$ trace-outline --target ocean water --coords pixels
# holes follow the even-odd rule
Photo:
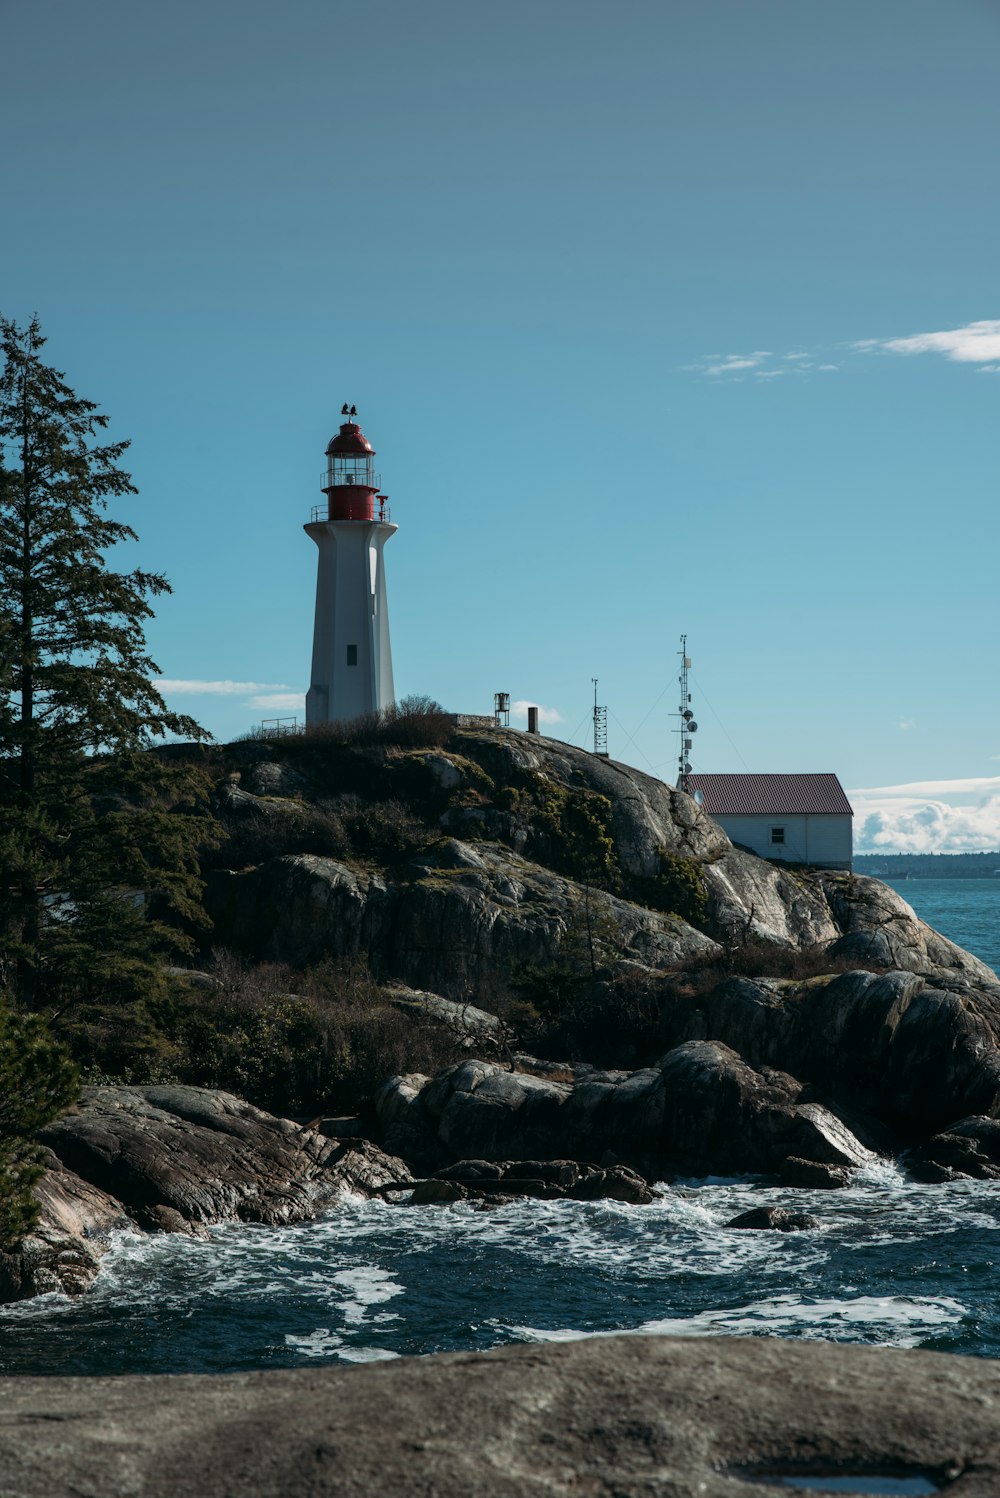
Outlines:
[[[848,1191],[795,1193],[795,1205],[814,1212],[821,1225],[816,1231],[784,1234],[729,1230],[725,1222],[751,1206],[788,1201],[789,1191],[750,1180],[677,1183],[642,1209],[614,1203],[520,1202],[486,1212],[468,1206],[408,1208],[348,1198],[326,1219],[281,1230],[227,1225],[205,1242],[176,1236],[119,1235],[93,1290],[76,1300],[50,1294],[0,1311],[0,1371],[7,1373],[209,1372],[367,1361],[416,1354],[613,1333],[692,1335],[782,1335],[1000,1355],[1000,1183],[915,1187],[892,1164],[872,1166]]]
[[[915,1185],[892,1163],[864,1170],[843,1192],[795,1192],[751,1179],[677,1182],[646,1208],[618,1204],[522,1201],[488,1212],[463,1205],[412,1209],[348,1197],[325,1219],[287,1229],[221,1226],[205,1241],[176,1236],[117,1235],[93,1289],[77,1300],[54,1294],[0,1309],[0,1372],[34,1374],[221,1371],[362,1362],[430,1352],[628,1332],[640,1335],[775,1335],[928,1348],[1000,1357],[1000,1182]],[[914,881],[898,887],[920,916],[994,966],[1000,962],[1000,880]],[[727,1229],[729,1219],[753,1206],[789,1203],[819,1219],[815,1231],[785,1234]]]
[[[983,960],[996,971],[1000,969],[1000,876],[988,879],[913,879],[900,881],[884,880],[911,905],[917,915],[941,933]]]

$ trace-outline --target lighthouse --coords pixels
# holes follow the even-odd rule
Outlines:
[[[392,705],[394,692],[383,548],[398,528],[390,522],[387,504],[373,467],[375,452],[356,420],[356,407],[343,405],[344,422],[326,448],[326,467],[320,480],[326,503],[314,508],[305,532],[318,544],[318,566],[311,678],[306,700],[306,726],[347,721]]]

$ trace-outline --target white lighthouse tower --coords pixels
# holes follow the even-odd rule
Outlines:
[[[350,720],[393,704],[394,692],[383,548],[398,528],[389,521],[386,497],[379,493],[379,479],[373,470],[374,450],[356,421],[356,407],[343,405],[344,423],[326,448],[327,466],[320,483],[327,502],[315,508],[305,530],[319,548],[314,636],[310,685],[306,698],[306,726]]]

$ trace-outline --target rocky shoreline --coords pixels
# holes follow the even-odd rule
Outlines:
[[[0,1300],[15,1300],[54,1290],[78,1294],[93,1281],[110,1232],[116,1228],[198,1233],[213,1223],[240,1221],[274,1225],[311,1219],[329,1208],[346,1191],[374,1196],[380,1186],[409,1176],[407,1166],[364,1139],[331,1140],[316,1130],[273,1117],[231,1095],[206,1089],[154,1085],[140,1088],[97,1087],[85,1089],[80,1105],[43,1130],[41,1136],[49,1155],[49,1167],[36,1189],[42,1211],[37,1226],[13,1253],[0,1254]]]
[[[78,1295],[91,1285],[114,1229],[203,1234],[213,1224],[237,1221],[274,1225],[310,1220],[333,1209],[346,1192],[419,1207],[467,1202],[486,1210],[523,1196],[584,1201],[610,1199],[642,1207],[668,1186],[672,1173],[768,1174],[789,1188],[789,1205],[751,1214],[730,1226],[784,1231],[817,1227],[816,1219],[795,1209],[795,1191],[846,1187],[856,1171],[884,1156],[878,1123],[854,1120],[866,1143],[829,1107],[799,1100],[804,1089],[782,1073],[755,1072],[727,1047],[692,1041],[669,1053],[659,1068],[614,1076],[585,1068],[565,1082],[537,1075],[552,1068],[523,1056],[516,1070],[474,1060],[447,1069],[436,1078],[398,1077],[386,1082],[379,1099],[381,1143],[365,1137],[362,1119],[300,1122],[276,1118],[225,1092],[180,1086],[86,1088],[79,1105],[42,1131],[48,1166],[37,1187],[40,1221],[14,1252],[0,1254],[0,1302],[56,1291]],[[907,1152],[903,1162],[920,1182],[1000,1178],[1000,1121],[975,1115],[957,1121]],[[330,1124],[344,1132],[330,1138]]]
[[[233,746],[234,767],[220,784],[218,812],[242,864],[210,873],[209,904],[220,936],[246,957],[295,961],[360,955],[380,973],[382,1002],[396,1013],[404,1036],[438,1028],[461,1059],[432,1073],[401,1072],[382,1081],[360,1117],[298,1122],[275,1116],[214,1087],[163,1085],[87,1088],[78,1106],[41,1132],[49,1167],[38,1187],[40,1222],[16,1252],[0,1256],[0,1300],[88,1286],[113,1228],[197,1232],[224,1220],[290,1224],[330,1210],[345,1190],[426,1204],[465,1200],[489,1208],[517,1195],[649,1202],[654,1187],[677,1176],[753,1174],[776,1178],[790,1190],[841,1187],[873,1159],[898,1156],[921,1182],[1000,1178],[1000,983],[986,966],[921,923],[901,898],[876,880],[774,865],[734,847],[691,799],[642,773],[554,741],[500,731],[455,733],[441,749],[303,747],[292,764],[275,745]],[[490,981],[531,972],[544,1010],[550,984],[567,983],[591,1019],[587,1042],[611,1054],[621,1008],[635,1002],[636,1064],[615,1068],[520,1050],[515,1011],[489,1009]],[[299,849],[342,836],[344,817],[404,815],[424,816],[413,855],[370,868]],[[570,855],[587,868],[597,846],[609,881],[630,898],[553,869]],[[700,891],[689,920],[662,908]],[[212,977],[188,972],[176,980],[212,992]],[[586,976],[565,976],[582,941]],[[331,783],[369,789],[352,791],[330,800]]]

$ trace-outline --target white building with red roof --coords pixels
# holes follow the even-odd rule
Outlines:
[[[826,868],[851,870],[853,854],[853,811],[837,776],[832,773],[778,774],[712,774],[690,773],[683,777],[683,788],[700,801],[707,814],[720,825],[732,841],[765,858]]]

